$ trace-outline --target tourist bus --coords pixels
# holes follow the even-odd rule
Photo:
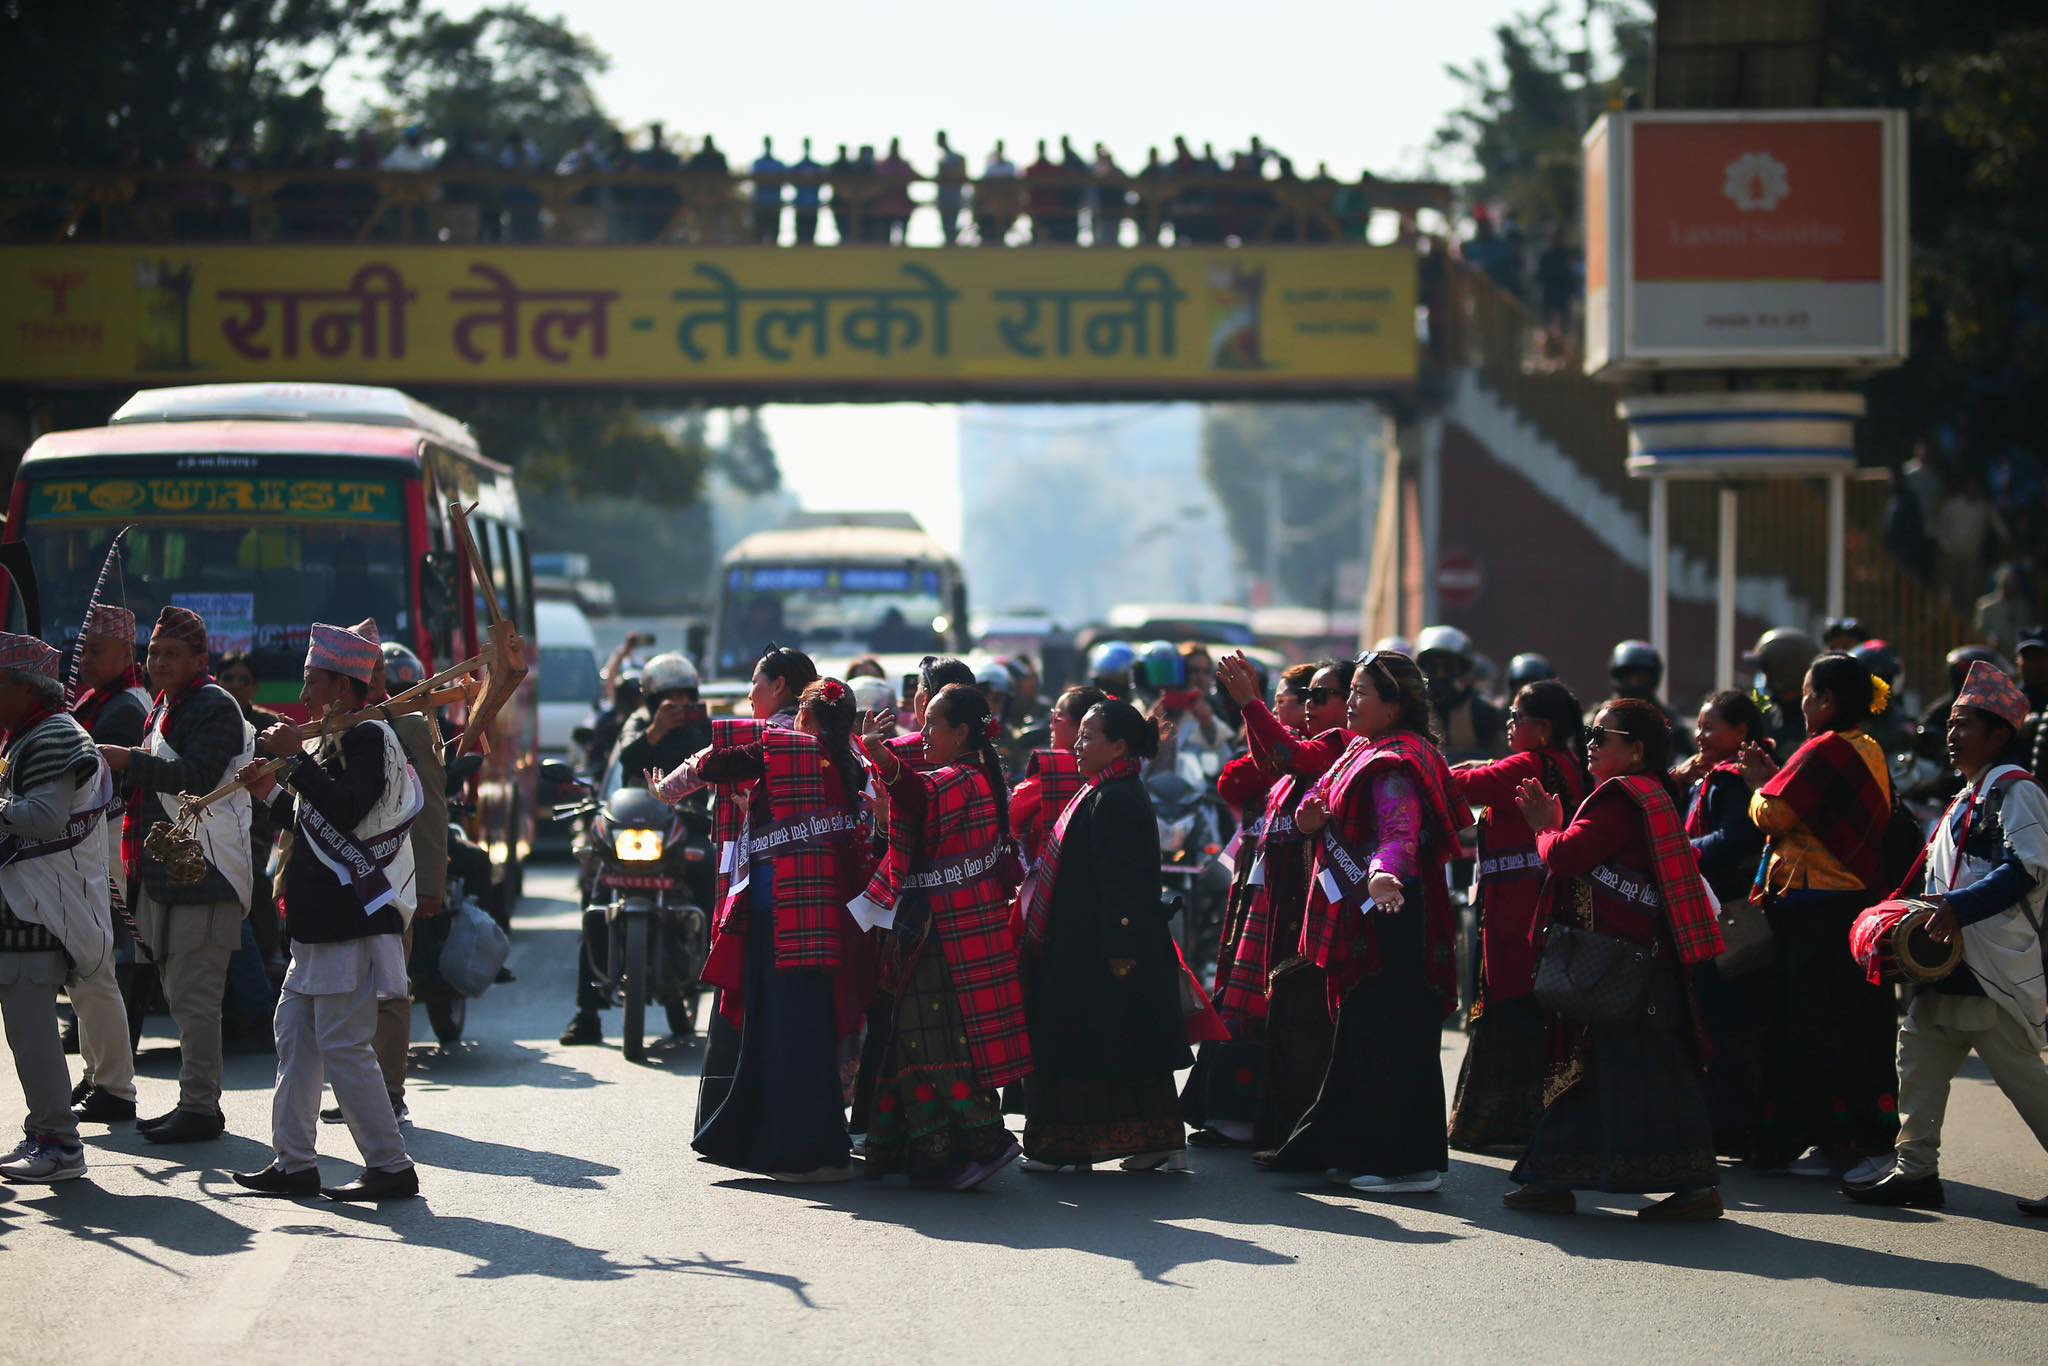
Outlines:
[[[239,651],[253,658],[260,682],[258,704],[295,717],[310,625],[317,620],[345,626],[374,617],[385,638],[410,645],[432,671],[478,653],[489,632],[480,594],[465,593],[460,549],[445,508],[452,498],[477,505],[471,519],[482,561],[507,614],[531,641],[534,628],[529,558],[511,472],[483,455],[466,426],[394,389],[344,385],[264,383],[175,387],[137,392],[100,428],[44,434],[24,455],[12,491],[5,539],[26,544],[38,581],[45,637],[61,648],[72,644],[116,533],[130,528],[101,598],[133,610],[144,635],[163,605],[189,606],[207,620],[213,659]],[[534,680],[530,677],[497,718],[476,792],[476,837],[492,852],[495,901],[513,906],[532,837],[536,778]]]
[[[720,566],[716,610],[705,670],[716,694],[731,694],[731,685],[747,678],[769,644],[796,647],[811,655],[824,675],[839,677],[854,658],[876,656],[893,684],[914,671],[924,655],[967,655],[970,643],[966,584],[957,559],[906,513],[877,513],[799,513],[780,529],[750,535],[728,552]]]

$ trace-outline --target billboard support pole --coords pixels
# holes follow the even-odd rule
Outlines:
[[[1665,662],[1664,679],[1658,689],[1660,700],[1665,694],[1670,676],[1669,577],[1670,540],[1669,535],[1669,483],[1661,477],[1650,480],[1649,541],[1649,640]]]
[[[1739,489],[1731,483],[1719,486],[1719,578],[1716,611],[1716,638],[1715,686],[1718,691],[1733,688],[1737,652],[1736,625],[1738,574],[1738,545]]]
[[[1826,613],[1828,617],[1838,619],[1846,616],[1846,476],[1838,473],[1827,477],[1827,558]]]

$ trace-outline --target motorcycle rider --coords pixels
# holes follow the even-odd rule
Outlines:
[[[1013,772],[1028,751],[1020,746],[1020,727],[1014,724],[1011,716],[1014,700],[1015,677],[1006,664],[995,660],[975,672],[975,683],[986,699],[990,713],[998,728],[997,745],[1006,773]]]
[[[1163,743],[1154,759],[1147,766],[1148,773],[1175,771],[1180,756],[1193,755],[1213,778],[1229,748],[1229,735],[1216,713],[1208,692],[1214,681],[1214,666],[1205,649],[1196,644],[1177,646],[1161,639],[1147,644],[1140,653],[1137,670],[1139,683],[1152,697],[1149,716],[1162,724]]]
[[[1872,636],[1855,617],[1829,618],[1824,625],[1821,641],[1822,649],[1827,652],[1852,653],[1855,647]]]
[[[700,678],[694,662],[678,652],[664,652],[648,660],[641,671],[642,704],[625,722],[614,754],[598,780],[603,785],[613,764],[620,770],[620,786],[645,787],[648,771],[670,772],[711,742],[709,718],[699,698]],[[609,1004],[609,988],[596,966],[609,958],[608,928],[602,913],[585,910],[578,963],[577,1011],[559,1040],[564,1045],[595,1045],[604,1042],[599,1012]]]
[[[1425,628],[1418,636],[1416,661],[1427,679],[1431,711],[1444,738],[1443,749],[1448,760],[1499,757],[1505,753],[1505,717],[1502,711],[1480,693],[1473,680],[1474,653],[1470,636],[1454,627],[1437,625]]]
[[[1556,677],[1554,666],[1544,654],[1531,652],[1516,654],[1511,660],[1508,669],[1508,695],[1511,699],[1524,687],[1531,683]]]
[[[2021,744],[2022,761],[2038,782],[2048,782],[2048,742],[2043,739],[2044,732],[2048,732],[2048,628],[2034,626],[2023,629],[2018,635],[2015,650],[2022,691],[2028,700],[2029,714],[2022,729]]]
[[[1129,699],[1133,693],[1133,674],[1137,660],[1137,651],[1130,643],[1120,640],[1105,640],[1094,645],[1087,654],[1086,671],[1090,685],[1111,697]]]
[[[1691,755],[1695,748],[1690,730],[1657,695],[1663,681],[1664,665],[1660,652],[1647,641],[1628,640],[1616,644],[1610,656],[1610,701],[1629,699],[1647,701],[1657,706],[1664,713],[1670,730],[1673,757]],[[1586,713],[1585,722],[1592,735],[1593,718],[1607,704],[1603,702]],[[1795,710],[1797,682],[1795,677]]]
[[[1801,703],[1801,691],[1805,673],[1821,649],[1810,634],[1795,627],[1777,627],[1763,633],[1741,663],[1756,676],[1752,690],[1760,702],[1768,701],[1765,718],[1769,738],[1775,743],[1778,756],[1789,756],[1807,738]],[[1945,716],[1938,730],[1945,728]]]
[[[591,777],[601,779],[628,720],[641,710],[644,701],[642,673],[638,667],[624,667],[610,689],[612,700],[592,718],[584,745],[584,772]]]
[[[1882,678],[1897,697],[1901,686],[1902,665],[1896,650],[1883,640],[1871,639],[1861,642],[1845,652],[1864,663],[1874,677]],[[1892,706],[1873,718],[1866,728],[1869,734],[1878,741],[1888,755],[1897,755],[1911,748],[1915,738],[1902,706]]]

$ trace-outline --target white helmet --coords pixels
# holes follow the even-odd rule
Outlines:
[[[1425,627],[1416,640],[1416,657],[1433,652],[1443,652],[1469,662],[1473,656],[1472,642],[1467,634],[1456,628],[1443,625]]]
[[[853,680],[849,685],[855,707],[858,713],[890,712],[895,710],[896,704],[895,690],[886,679],[864,676]]]
[[[699,673],[693,662],[682,653],[666,652],[655,656],[647,661],[641,671],[641,684],[643,695],[649,698],[680,690],[697,690],[700,685]]]
[[[1386,652],[1403,654],[1412,657],[1416,654],[1415,644],[1406,637],[1396,634],[1380,638],[1371,647],[1373,652]]]

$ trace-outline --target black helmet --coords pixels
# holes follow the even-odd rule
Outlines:
[[[1770,692],[1779,697],[1790,697],[1798,691],[1799,681],[1813,661],[1821,652],[1819,645],[1809,633],[1794,627],[1778,627],[1765,631],[1742,661],[1745,668],[1763,674]]]
[[[1978,644],[1960,646],[1951,650],[1945,658],[1952,692],[1960,692],[1972,663],[1983,662],[2008,673],[2005,662],[1992,647]]]
[[[1632,672],[1644,672],[1652,674],[1657,681],[1661,681],[1664,667],[1660,652],[1649,642],[1640,640],[1629,640],[1617,643],[1610,656],[1610,677]]]
[[[1557,677],[1554,668],[1546,656],[1539,653],[1526,652],[1518,654],[1511,659],[1508,669],[1508,681],[1512,689],[1517,690],[1533,682]]]
[[[1859,642],[1870,638],[1870,634],[1859,620],[1853,617],[1841,617],[1827,619],[1822,634],[1823,640],[1842,634],[1850,635]]]
[[[1896,650],[1882,639],[1868,639],[1851,648],[1847,653],[1864,664],[1874,676],[1881,678],[1890,686],[1896,687],[1902,668],[1901,660]]]

